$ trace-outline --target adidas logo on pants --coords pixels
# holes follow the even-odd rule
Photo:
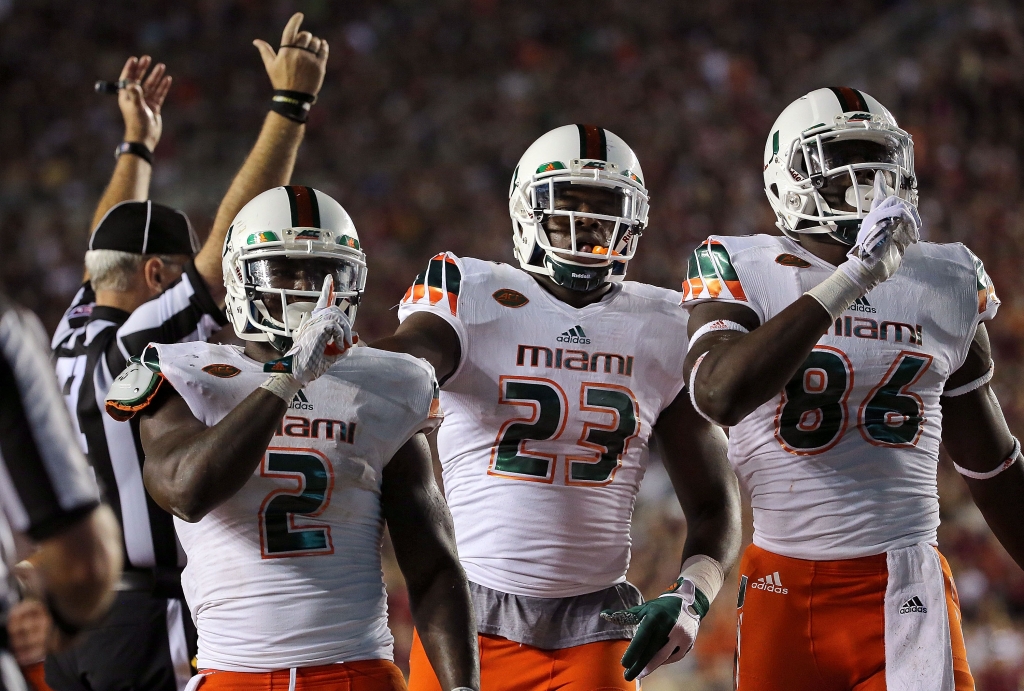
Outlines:
[[[750,588],[783,594],[788,594],[788,588],[783,588],[778,570],[772,574],[762,577],[750,584]]]

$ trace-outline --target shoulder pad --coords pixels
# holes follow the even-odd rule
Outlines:
[[[160,372],[154,371],[138,360],[133,358],[129,365],[113,382],[106,398],[105,408],[107,413],[116,420],[121,421],[129,420],[139,411],[146,407],[154,398],[164,380],[164,376]]]

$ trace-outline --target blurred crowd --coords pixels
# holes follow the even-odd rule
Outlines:
[[[670,0],[533,3],[463,0],[332,3],[327,0],[197,0],[90,3],[67,0],[0,0],[0,235],[4,240],[0,277],[6,291],[38,312],[52,329],[80,282],[90,215],[113,166],[112,152],[123,133],[115,100],[92,92],[95,78],[115,79],[127,55],[152,54],[174,77],[155,163],[153,198],[186,210],[201,236],[207,231],[220,198],[255,137],[272,93],[251,39],[274,41],[291,11],[305,11],[306,26],[331,42],[326,83],[312,114],[294,181],[315,186],[343,202],[356,223],[369,258],[369,287],[357,328],[369,340],[391,331],[397,322],[392,308],[433,253],[442,251],[512,262],[506,188],[516,161],[532,140],[551,127],[572,122],[600,123],[626,139],[638,153],[652,197],[651,223],[628,270],[632,279],[678,287],[688,253],[707,235],[776,232],[762,189],[761,156],[770,125],[784,106],[813,87],[845,85],[863,89],[887,105],[914,137],[926,238],[967,243],[984,261],[1003,304],[990,329],[996,356],[995,387],[1014,433],[1024,434],[1024,288],[1018,285],[1024,253],[1024,196],[1020,193],[1024,146],[1024,14],[1017,4],[992,0],[861,0],[815,5],[796,0],[683,3]],[[960,480],[944,462],[940,467],[943,525],[939,540],[958,580],[970,661],[982,691],[1024,689],[1024,576],[994,541]],[[630,578],[650,596],[676,577],[685,524],[663,472],[654,464],[638,503]],[[691,657],[656,674],[644,688],[731,689],[735,627],[732,588],[720,595]],[[392,590],[393,620],[403,653],[410,624],[398,582]]]

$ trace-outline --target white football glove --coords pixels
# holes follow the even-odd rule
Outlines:
[[[264,371],[276,375],[263,386],[287,401],[301,388],[322,375],[359,340],[352,331],[351,324],[346,314],[334,304],[333,276],[328,276],[325,280],[320,296],[309,318],[296,331],[293,338],[293,345],[282,358],[264,364]]]
[[[848,254],[849,259],[838,267],[866,293],[874,287],[892,276],[898,270],[907,246],[919,241],[922,221],[916,207],[909,202],[894,195],[887,195],[888,191],[882,172],[877,170],[874,181],[874,195],[869,213],[863,219],[856,243]]]
[[[332,364],[353,346],[353,337],[351,324],[347,316],[335,303],[335,293],[333,289],[333,277],[327,275],[319,298],[309,318],[295,332],[292,348],[287,351],[285,357],[291,357],[292,376],[304,385],[321,376]]]
[[[875,177],[871,208],[863,220],[855,244],[848,254],[848,259],[829,277],[805,293],[820,303],[834,322],[854,302],[880,283],[888,279],[898,270],[907,247],[919,240],[922,221],[914,205],[894,195],[888,195],[883,172],[877,171]]]

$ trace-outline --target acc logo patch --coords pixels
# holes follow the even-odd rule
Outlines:
[[[518,291],[511,289],[499,289],[491,295],[501,305],[511,308],[517,308],[525,305],[530,301],[527,297]]]
[[[221,378],[231,378],[238,375],[241,371],[240,369],[234,366],[227,364],[216,363],[205,366],[201,370],[213,376]]]
[[[812,265],[807,261],[795,255],[787,253],[779,254],[775,259],[775,262],[781,265],[786,266],[800,268],[808,268]]]

